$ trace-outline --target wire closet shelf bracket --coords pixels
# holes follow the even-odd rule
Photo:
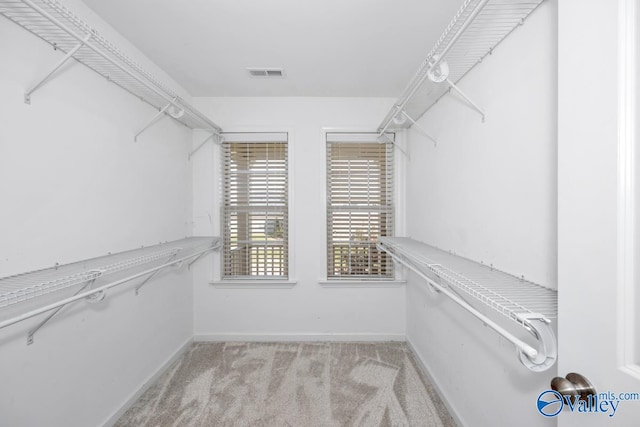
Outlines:
[[[166,114],[191,129],[203,129],[218,137],[221,128],[199,111],[186,102],[172,90],[153,76],[94,29],[56,0],[0,0],[0,13],[53,46],[57,50],[65,54],[55,65],[25,91],[24,101],[29,105],[33,93],[47,82],[66,62],[72,58],[159,110],[134,136],[134,140]]]
[[[50,312],[44,319],[28,332],[27,343],[32,345],[34,334],[66,306],[83,299],[91,303],[99,302],[105,298],[106,292],[110,289],[130,282],[136,279],[142,279],[135,287],[135,294],[161,271],[171,267],[180,268],[185,262],[190,266],[205,255],[220,248],[222,240],[218,237],[192,237],[113,254],[7,277],[0,278],[0,329],[45,313]]]
[[[553,366],[557,357],[557,348],[555,335],[552,326],[552,319],[557,319],[557,292],[534,283],[498,270],[490,266],[464,258],[409,238],[393,237],[380,237],[378,244],[379,249],[385,251],[397,262],[413,271],[427,282],[434,291],[445,295],[501,335],[515,346],[520,360],[524,366],[533,371],[542,372]],[[534,347],[490,318],[467,300],[479,303],[481,307],[488,307],[521,327],[536,340]]]
[[[492,53],[493,49],[527,18],[544,0],[465,0],[461,7],[420,66],[400,96],[391,108],[379,126],[378,131],[381,137],[387,130],[407,128],[413,125],[423,134],[435,143],[435,139],[424,130],[416,121],[423,115],[443,96],[453,89],[473,109],[479,113],[484,121],[485,112],[458,87],[458,83],[467,73],[487,56]],[[422,87],[427,79],[432,83],[426,87]]]

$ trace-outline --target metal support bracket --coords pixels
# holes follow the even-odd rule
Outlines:
[[[142,287],[153,278],[157,275],[160,270],[155,270],[148,276],[139,284],[135,287],[135,296],[139,295],[139,292]],[[169,263],[174,260],[178,253],[179,252],[176,252],[167,259],[165,263]]]
[[[137,137],[159,120],[164,114],[167,109],[173,105],[173,103],[169,103],[162,108],[144,125],[142,129],[135,134],[134,138],[134,142],[137,142]],[[178,98],[174,98],[174,102]]]
[[[68,305],[73,303],[72,302],[61,306],[57,308],[48,315],[37,325],[28,332],[27,337],[27,345],[33,344],[34,340],[34,335],[47,323],[63,309]],[[102,275],[102,271],[98,270],[93,272],[97,276],[89,280],[78,290],[72,295],[75,296],[82,292],[89,287]],[[101,300],[104,296],[104,292],[100,299]],[[86,298],[89,299],[89,297]]]
[[[188,263],[187,267],[190,271],[191,266],[195,263],[201,258],[211,252],[204,252],[199,255],[194,259]],[[211,247],[211,251],[213,251],[218,249],[223,245],[220,243],[216,244]]]
[[[52,75],[65,64],[68,60],[72,58],[75,53],[90,40],[93,34],[88,34],[82,41],[73,48],[59,61],[54,65],[53,69],[46,74],[37,82],[25,91],[24,97],[24,101],[27,105],[31,103],[31,94],[47,82]]]
[[[189,262],[187,267],[190,271],[191,266],[201,258],[208,253],[202,253],[193,260],[194,261]]]
[[[485,114],[483,110],[475,103],[458,87],[449,79],[447,77],[446,81],[452,89],[454,89],[469,105],[481,115],[482,121],[484,124],[485,120]]]
[[[557,358],[557,347],[555,335],[548,319],[540,314],[534,313],[525,313],[518,315],[518,319],[524,323],[526,329],[536,338],[536,346],[537,354],[527,354],[520,349],[517,349],[518,356],[522,364],[532,371],[539,372],[545,371],[554,364]]]
[[[377,140],[378,138],[378,142],[383,143],[390,143],[408,158],[410,158],[409,154],[399,145],[394,142],[385,132],[378,135]]]
[[[432,59],[433,61],[428,70],[427,74],[430,80],[435,83],[439,83],[446,82],[450,87],[450,89],[454,89],[469,105],[481,115],[483,124],[485,121],[485,112],[475,103],[459,88],[449,79],[449,67],[447,62],[443,60],[441,56],[434,56]]]
[[[437,147],[437,140],[433,137],[421,126],[410,116],[402,109],[398,113],[404,115],[412,124],[414,126],[426,137],[434,143],[434,147]]]
[[[213,143],[216,144],[220,145],[223,141],[223,137],[221,136],[217,133],[212,133],[212,134],[208,136],[205,140],[200,143],[194,150],[189,153],[188,157],[189,161],[193,155],[198,151],[208,142],[213,139]]]

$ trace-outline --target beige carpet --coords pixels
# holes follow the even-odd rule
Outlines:
[[[132,426],[238,426],[290,427],[375,426],[451,426],[455,425],[434,390],[422,376],[411,354],[404,343],[195,343],[117,422],[117,427]]]

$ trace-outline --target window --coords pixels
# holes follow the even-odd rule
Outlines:
[[[237,134],[226,136],[222,145],[223,153],[223,279],[260,278],[288,279],[288,147],[286,134]]]
[[[393,263],[389,256],[375,247],[378,236],[389,236],[393,234],[393,145],[389,143],[379,143],[375,134],[353,134],[327,133],[327,275],[328,279],[345,278],[388,279],[393,277]]]

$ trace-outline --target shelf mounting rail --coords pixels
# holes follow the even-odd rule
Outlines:
[[[0,278],[0,329],[39,315],[50,312],[44,319],[28,332],[26,344],[32,344],[34,334],[69,304],[84,299],[94,303],[103,300],[107,290],[140,278],[144,279],[135,288],[135,295],[139,294],[141,288],[145,285],[162,270],[171,267],[181,267],[185,261],[190,266],[205,255],[221,247],[221,239],[217,237],[192,237],[105,256],[7,277]]]
[[[523,23],[527,16],[545,0],[465,0],[461,7],[420,66],[415,74],[378,127],[381,136],[385,131],[410,127],[443,96],[453,89],[457,93],[479,114],[484,122],[485,112],[459,88],[458,83],[468,72],[485,58],[503,40],[516,28]],[[416,99],[417,94],[427,79],[433,84],[426,96]],[[410,117],[408,111],[410,104],[415,117],[411,118],[408,124],[403,116]]]
[[[407,267],[421,277],[437,292],[445,295],[513,344],[516,348],[521,363],[531,370],[537,372],[542,372],[553,366],[557,357],[556,339],[551,325],[552,319],[557,319],[557,292],[493,268],[441,250],[408,238],[392,237],[380,237],[377,248],[388,253],[397,262]],[[487,306],[514,322],[535,338],[536,344],[532,346],[490,318],[466,300],[468,299],[478,302],[483,306]]]
[[[220,127],[177,95],[176,93],[145,70],[141,66],[103,37],[94,29],[56,0],[0,0],[0,13],[45,41],[65,54],[43,77],[29,87],[25,92],[24,102],[29,104],[33,93],[52,78],[60,68],[72,58],[81,63],[155,108],[159,111],[135,136],[134,140],[160,118],[166,114],[191,129],[203,129],[217,135],[222,131]]]

